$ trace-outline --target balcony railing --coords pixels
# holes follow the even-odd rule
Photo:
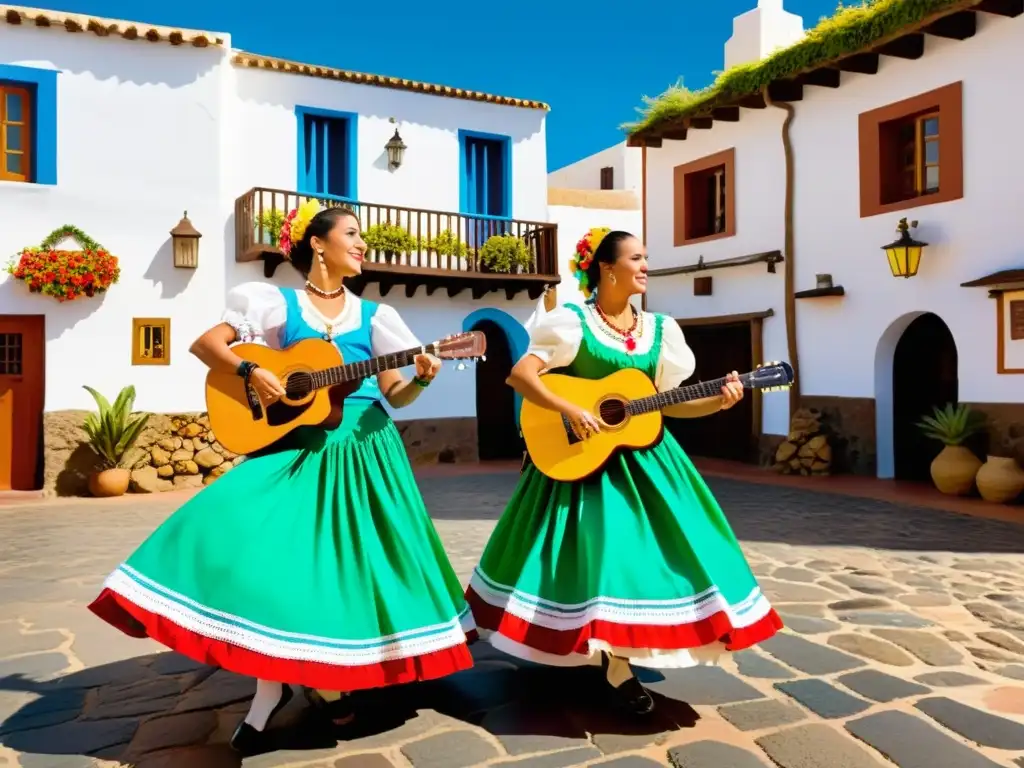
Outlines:
[[[427,210],[352,201],[325,195],[307,195],[289,191],[255,187],[236,200],[236,261],[247,261],[266,258],[280,260],[278,230],[286,214],[308,198],[315,198],[325,207],[343,206],[351,208],[359,218],[363,235],[370,247],[366,257],[367,264],[381,265],[377,269],[399,273],[444,275],[467,277],[478,275],[498,276],[480,261],[480,250],[489,237],[505,234],[512,235],[524,243],[531,258],[506,273],[510,278],[529,279],[553,278],[550,282],[557,282],[557,224]]]

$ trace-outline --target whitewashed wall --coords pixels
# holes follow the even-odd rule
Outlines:
[[[549,216],[551,221],[558,224],[559,273],[563,278],[557,289],[557,299],[559,304],[584,302],[585,298],[578,288],[578,284],[574,276],[570,273],[568,265],[575,253],[577,242],[593,227],[608,227],[613,230],[621,230],[633,233],[640,237],[642,225],[642,212],[638,210],[608,210],[563,206],[549,206]]]
[[[640,149],[627,147],[625,142],[621,142],[554,171],[548,174],[548,186],[571,189],[600,189],[600,170],[605,167],[613,167],[613,189],[634,191],[639,194],[642,184],[642,158]]]
[[[225,116],[231,105],[223,98],[223,79],[230,66],[223,49],[169,46],[3,24],[0,28],[0,63],[61,70],[58,79],[58,183],[54,186],[0,182],[0,252],[5,258],[36,244],[61,224],[75,224],[120,259],[121,281],[103,296],[64,303],[28,292],[24,284],[0,272],[0,313],[46,315],[46,410],[96,407],[82,385],[87,383],[111,397],[127,384],[136,385],[140,409],[166,411],[201,407],[203,366],[186,352],[191,340],[218,319],[226,284],[241,279],[232,257],[233,236],[228,227],[234,199],[223,178],[223,156],[233,137]],[[171,366],[131,366],[132,317],[171,317]],[[198,270],[174,269],[169,232],[185,211],[202,234]]]
[[[296,185],[296,105],[358,113],[358,196],[361,201],[458,213],[460,171],[458,130],[463,129],[511,136],[512,146],[512,218],[539,221],[545,220],[546,148],[545,111],[469,101],[256,69],[234,69],[238,98],[236,118],[243,128],[237,148],[245,157],[235,166],[234,185],[238,196],[254,186],[293,190]],[[402,166],[395,171],[388,170],[385,146],[397,127],[388,120],[394,117],[407,148]]]
[[[365,201],[458,212],[459,202],[458,128],[513,136],[513,216],[546,221],[546,151],[543,112],[234,67],[226,49],[179,47],[4,25],[0,27],[0,63],[58,69],[58,184],[51,186],[0,182],[0,252],[6,256],[38,243],[60,224],[75,224],[121,259],[121,281],[102,297],[64,303],[29,293],[23,284],[0,272],[0,314],[46,314],[46,411],[95,407],[82,383],[111,396],[128,384],[136,385],[139,409],[163,412],[202,410],[204,367],[187,352],[192,341],[220,318],[226,291],[242,282],[263,279],[261,264],[235,264],[234,200],[253,186],[296,188],[296,104],[359,113],[359,197]],[[492,300],[472,301],[468,293],[450,301],[443,293],[406,300],[399,289],[387,297],[423,338],[460,331],[465,316]],[[456,377],[447,375],[414,406],[395,415],[402,418],[474,415],[472,369]],[[171,366],[131,366],[132,317],[171,317]],[[174,269],[169,232],[185,210],[202,235],[198,270]],[[408,147],[404,165],[394,173],[387,170],[384,145],[394,131],[387,118],[396,117]],[[525,321],[535,304],[523,296],[512,302],[493,300],[498,307]],[[271,281],[279,285],[302,285],[297,273],[284,264]]]
[[[808,89],[792,127],[796,151],[797,287],[811,287],[816,272],[829,272],[847,291],[843,300],[799,301],[798,329],[803,385],[805,393],[876,398],[879,474],[891,473],[891,364],[896,342],[908,323],[921,312],[934,312],[948,324],[958,347],[960,400],[971,402],[1021,402],[1024,376],[996,374],[995,308],[985,289],[959,287],[962,283],[1002,269],[1019,268],[1024,262],[1024,220],[1020,217],[1019,181],[1024,175],[1024,154],[1012,119],[992,119],[994,114],[1014,114],[1015,107],[1006,103],[1002,74],[1024,66],[1024,19],[1005,19],[978,13],[978,34],[963,43],[927,37],[925,57],[914,62],[883,57],[878,76],[844,74],[840,90]],[[914,236],[928,243],[918,275],[910,279],[893,279],[880,246],[893,240],[900,212],[860,219],[859,211],[857,114],[958,81],[963,81],[964,196],[961,200],[910,209],[904,215],[921,223]]]
[[[846,297],[797,301],[797,320],[802,386],[804,394],[876,398],[879,475],[891,473],[891,363],[895,344],[910,321],[923,312],[935,312],[948,324],[958,346],[960,399],[969,402],[1020,402],[1024,375],[997,375],[994,305],[984,289],[960,288],[961,283],[999,270],[1021,267],[1024,252],[1017,180],[1024,177],[1024,151],[1017,140],[1013,120],[994,120],[992,114],[1008,114],[1003,73],[1024,62],[1024,20],[978,14],[979,33],[969,41],[957,42],[927,37],[925,56],[916,62],[883,57],[876,76],[843,73],[839,90],[806,87],[792,126],[795,163],[795,245],[796,291],[814,287],[816,273],[831,273],[835,284],[845,286]],[[691,131],[688,139],[648,150],[648,245],[652,258],[666,253],[665,265],[690,264],[703,254],[706,261],[783,248],[784,161],[780,138],[781,110],[743,110],[740,123],[718,123],[709,131]],[[859,203],[858,114],[958,81],[964,81],[964,199],[861,219]],[[786,358],[782,268],[773,276],[760,265],[708,272],[714,279],[714,296],[693,298],[690,276],[654,279],[650,291],[650,308],[684,318],[775,309],[775,316],[765,322],[765,353],[767,358]],[[673,248],[672,167],[730,148],[736,147],[736,236],[690,246]],[[896,238],[895,227],[902,214],[921,223],[914,235],[929,244],[916,278],[893,279],[880,247]],[[786,398],[765,399],[763,431],[779,435],[787,430]]]
[[[661,149],[648,148],[647,241],[652,270],[695,264],[702,257],[709,262],[784,248],[784,181],[785,165],[781,142],[781,128],[784,116],[781,110],[744,110],[739,123],[716,123],[711,130],[691,131],[686,141],[665,141]],[[765,359],[788,359],[784,315],[784,282],[782,265],[777,265],[775,274],[768,273],[764,263],[703,272],[713,278],[713,295],[699,298],[693,295],[693,274],[651,278],[648,291],[648,309],[678,318],[705,317],[774,310],[775,315],[763,322]],[[674,207],[673,168],[731,148],[735,148],[735,182],[736,236],[680,247],[674,245]],[[788,400],[782,396],[764,400],[762,430],[772,435],[788,432]]]

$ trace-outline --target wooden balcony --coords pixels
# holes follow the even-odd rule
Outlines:
[[[350,289],[360,295],[368,283],[377,283],[381,296],[385,296],[396,286],[404,286],[406,296],[411,299],[421,285],[429,296],[443,288],[451,298],[468,289],[476,300],[493,291],[503,291],[509,301],[524,290],[531,299],[539,298],[547,287],[558,283],[557,224],[406,208],[346,200],[329,196],[304,195],[284,190],[253,188],[235,201],[236,262],[263,260],[265,277],[270,278],[284,259],[276,238],[285,214],[311,196],[325,206],[346,206],[357,212],[364,238],[370,247],[360,276],[346,282]],[[514,236],[526,246],[519,263],[506,271],[492,271],[480,258],[481,249],[490,237],[505,234]]]

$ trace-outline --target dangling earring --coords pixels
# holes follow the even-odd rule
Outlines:
[[[317,249],[317,254],[321,275],[326,284],[329,276],[324,258],[324,251],[321,249]]]

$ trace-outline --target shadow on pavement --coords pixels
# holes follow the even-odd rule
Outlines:
[[[706,480],[738,539],[746,543],[778,543],[796,546],[837,546],[870,548],[894,551],[944,551],[958,553],[1024,553],[1024,529],[1017,524],[865,498],[761,484],[709,476]],[[432,518],[439,520],[498,520],[504,508],[504,501],[511,497],[519,475],[507,473],[446,478],[443,483],[422,484],[421,489]]]
[[[479,642],[472,648],[478,664],[471,670],[435,681],[358,693],[358,720],[348,728],[335,730],[308,707],[303,696],[297,696],[272,724],[273,747],[284,763],[383,748],[465,726],[479,726],[499,739],[511,755],[554,749],[564,745],[637,740],[652,741],[661,733],[694,726],[700,716],[686,703],[656,691],[661,675],[644,671],[644,680],[654,683],[657,709],[653,716],[640,720],[618,713],[609,704],[598,668],[569,670],[544,668],[519,662]],[[0,745],[28,755],[78,755],[118,761],[143,768],[170,768],[187,764],[192,768],[235,768],[243,763],[226,742],[247,709],[254,681],[190,661],[174,653],[160,653],[88,669],[41,683],[19,674],[0,678],[0,705],[22,695],[27,701],[0,724]]]

